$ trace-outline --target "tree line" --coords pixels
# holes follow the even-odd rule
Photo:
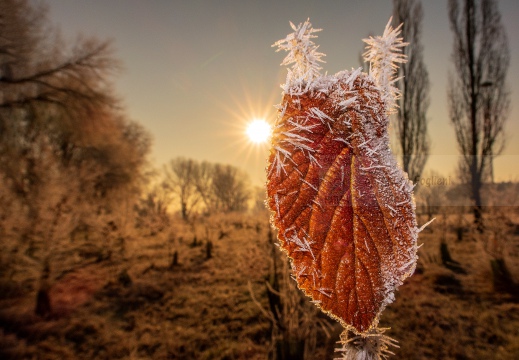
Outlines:
[[[252,190],[249,185],[249,180],[246,174],[234,166],[204,161],[200,162],[192,159],[180,157],[171,160],[157,174],[145,200],[145,208],[150,206],[164,213],[178,211],[183,220],[190,220],[193,215],[238,212],[247,210],[249,201],[252,197]]]

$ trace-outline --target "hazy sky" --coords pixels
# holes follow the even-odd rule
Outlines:
[[[315,41],[326,55],[324,69],[330,73],[359,66],[359,55],[364,46],[362,39],[371,34],[381,34],[392,12],[392,0],[264,1],[170,0],[48,0],[51,20],[60,26],[66,37],[73,39],[78,33],[114,40],[117,57],[123,61],[126,71],[117,79],[117,87],[131,118],[143,124],[154,137],[152,158],[158,166],[177,156],[231,164],[246,170],[255,184],[264,182],[264,169],[268,148],[249,145],[244,134],[246,123],[256,117],[264,117],[272,123],[276,120],[274,105],[281,101],[280,84],[285,81],[286,69],[279,65],[286,54],[275,52],[271,45],[291,32],[289,21],[300,23],[309,17],[314,27],[323,29]],[[455,168],[458,154],[453,129],[449,122],[446,91],[448,74],[451,67],[452,38],[448,23],[447,0],[422,1],[424,8],[423,41],[425,62],[431,79],[431,103],[428,114],[432,149],[427,168],[449,175]],[[507,146],[503,156],[495,160],[496,180],[519,180],[519,93],[519,0],[500,0],[499,6],[508,36],[511,55],[508,81],[512,92],[512,109],[507,128]]]

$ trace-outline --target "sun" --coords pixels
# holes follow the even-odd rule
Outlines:
[[[263,143],[267,142],[271,134],[271,127],[266,120],[262,119],[255,119],[250,122],[246,129],[246,133],[250,141],[257,144]]]

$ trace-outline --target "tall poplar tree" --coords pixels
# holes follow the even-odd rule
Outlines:
[[[479,231],[483,231],[481,189],[484,182],[488,180],[491,172],[493,156],[497,155],[504,149],[504,127],[509,113],[510,95],[506,82],[506,78],[510,59],[508,41],[498,8],[496,0],[449,0],[449,17],[454,43],[452,58],[454,70],[449,79],[448,97],[449,101],[450,119],[454,127],[458,146],[462,156],[460,164],[461,173],[467,175],[466,180],[470,187],[470,192],[473,202],[474,219]]]
[[[423,60],[423,47],[421,41],[423,14],[422,6],[420,0],[393,0],[393,22],[395,27],[402,23],[402,34],[404,41],[409,44],[403,48],[403,52],[407,57],[407,62],[400,65],[398,76],[402,78],[397,82],[396,86],[400,90],[401,96],[397,102],[398,108],[394,118],[398,144],[401,152],[403,170],[408,173],[408,177],[414,182],[418,182],[426,163],[430,146],[427,130],[427,118],[426,114],[429,106],[429,76]]]

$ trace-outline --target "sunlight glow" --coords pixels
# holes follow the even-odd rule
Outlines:
[[[246,134],[251,141],[258,144],[267,142],[270,136],[271,132],[271,127],[265,120],[261,119],[254,119],[247,127]]]

